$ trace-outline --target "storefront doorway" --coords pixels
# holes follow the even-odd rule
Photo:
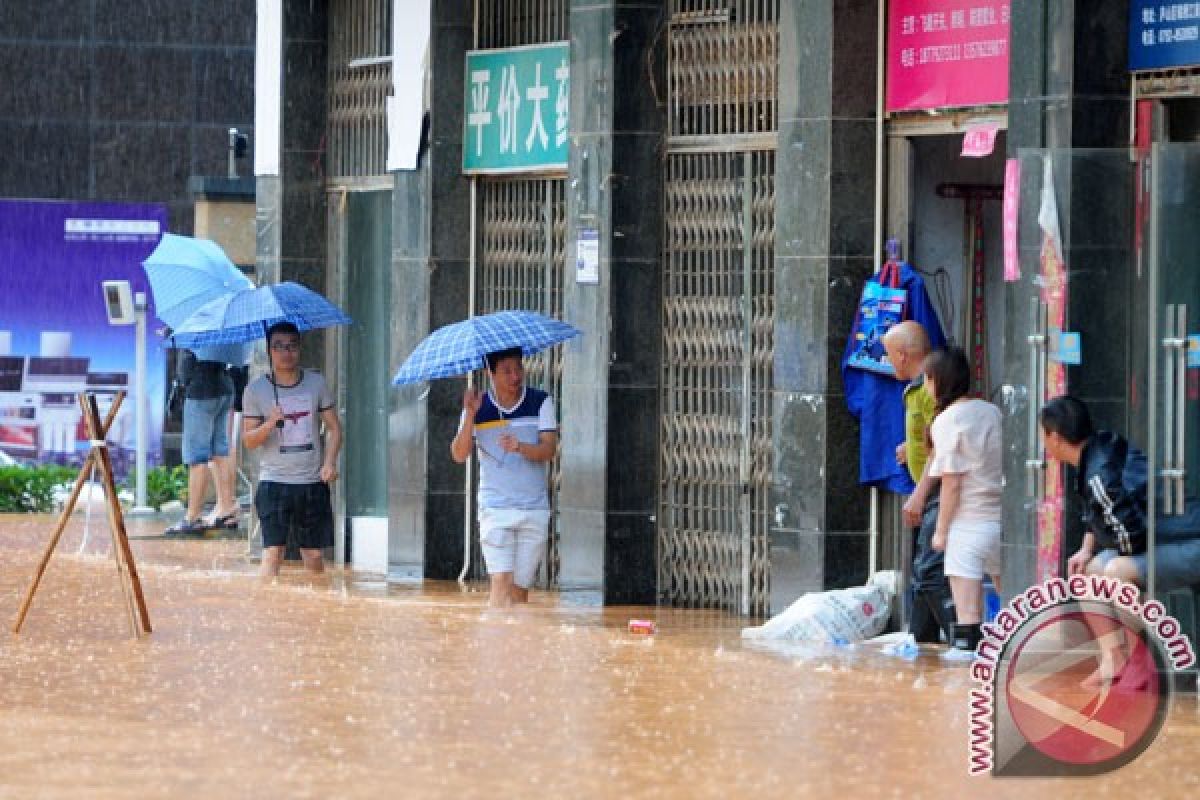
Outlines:
[[[1006,140],[1002,115],[981,116],[974,124],[995,124],[998,129],[990,154],[978,157],[963,157],[964,125],[940,120],[897,118],[890,124],[888,137],[887,236],[898,243],[899,254],[921,277],[947,343],[963,347],[971,359],[974,377],[973,394],[997,403],[1004,378],[1005,354],[1005,290],[1003,276],[1002,211]],[[899,519],[904,496],[880,491],[878,569],[893,569],[907,577],[912,554],[911,533]],[[893,621],[903,625],[902,612]]]

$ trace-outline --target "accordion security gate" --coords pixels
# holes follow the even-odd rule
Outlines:
[[[478,247],[475,302],[476,313],[483,314],[503,309],[526,309],[562,319],[562,285],[566,261],[566,216],[565,179],[555,176],[478,178]],[[479,0],[476,21],[479,48],[502,48],[569,39],[567,0]],[[562,348],[555,348],[526,359],[527,382],[546,390],[558,400],[561,396]],[[557,517],[553,507],[560,481],[559,461],[555,459],[549,466],[552,511],[549,544],[542,577],[544,587],[558,586],[559,560]],[[470,574],[478,579],[486,574],[476,534],[473,538]]]
[[[668,32],[669,133],[664,204],[663,345],[658,582],[660,601],[676,605],[719,608],[760,617],[769,611],[769,570],[767,541],[771,460],[771,395],[773,360],[775,109],[778,0],[746,0],[716,4],[709,0],[672,0]]]
[[[504,309],[523,309],[537,311],[558,319],[562,318],[562,284],[565,267],[566,241],[566,214],[565,183],[562,179],[484,180],[480,185],[480,248],[476,310],[481,314]],[[562,348],[552,348],[525,360],[528,383],[544,389],[557,399],[561,397]],[[557,515],[552,513],[549,545],[545,565],[544,580],[546,587],[558,586],[559,560]],[[477,537],[473,537],[471,571],[476,578],[485,575]],[[560,477],[559,460],[550,463],[551,503],[556,496]]]
[[[391,54],[391,0],[332,0],[329,9],[329,66],[328,169],[333,184],[357,177],[387,175],[385,162],[387,137],[386,100],[392,89]]]

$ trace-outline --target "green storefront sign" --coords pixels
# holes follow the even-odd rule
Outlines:
[[[563,42],[468,52],[466,57],[463,168],[464,173],[505,173],[561,171],[567,168],[568,151],[569,43]]]

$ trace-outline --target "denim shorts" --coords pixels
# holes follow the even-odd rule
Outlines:
[[[228,419],[232,403],[232,396],[227,396],[205,399],[185,399],[183,414],[183,430],[182,455],[184,464],[191,466],[208,463],[215,456],[229,456]]]
[[[1155,564],[1156,594],[1167,591],[1200,585],[1200,537],[1163,542],[1155,546]],[[1144,589],[1148,574],[1148,561],[1146,553],[1130,556],[1136,567]],[[1109,548],[1096,553],[1095,559],[1101,567],[1105,566],[1113,559],[1119,556],[1117,549]]]

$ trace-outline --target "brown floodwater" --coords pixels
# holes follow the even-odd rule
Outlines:
[[[924,656],[913,663],[883,656],[871,647],[770,653],[743,646],[738,633],[745,621],[715,612],[597,607],[555,594],[535,593],[530,608],[488,614],[482,585],[463,592],[455,583],[396,586],[335,576],[315,584],[293,569],[272,586],[259,583],[239,541],[133,541],[155,632],[142,640],[132,639],[102,516],[85,553],[79,554],[81,520],[74,521],[48,571],[20,636],[0,636],[0,797],[145,798],[469,797],[860,798],[891,797],[1194,797],[1200,785],[1200,716],[1195,695],[1178,695],[1161,736],[1139,760],[1105,777],[1066,781],[971,778],[966,775],[968,670]],[[48,517],[0,516],[0,609],[9,628],[53,521]],[[656,619],[658,634],[640,637],[625,630],[630,617]],[[156,534],[162,523],[134,522],[133,537]]]

